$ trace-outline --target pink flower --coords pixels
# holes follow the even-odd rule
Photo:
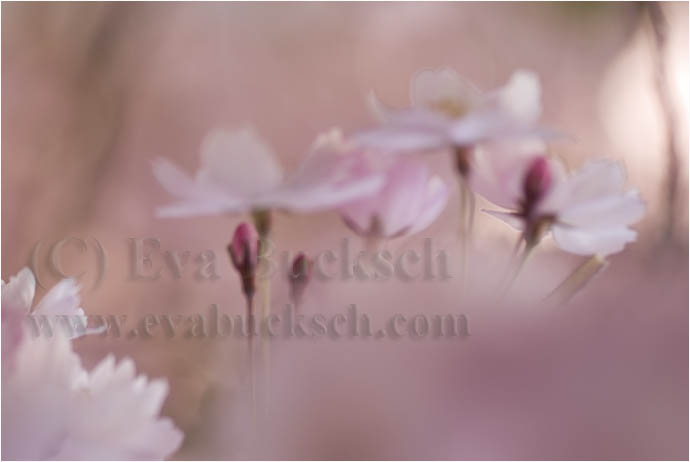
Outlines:
[[[159,416],[162,405],[168,393],[168,386],[165,380],[148,381],[145,376],[136,376],[133,360],[125,358],[116,365],[113,356],[107,357],[90,372],[86,371],[72,348],[72,343],[62,330],[53,331],[52,335],[33,336],[25,322],[25,316],[33,298],[35,280],[31,271],[25,268],[2,287],[2,319],[3,337],[2,372],[2,453],[5,458],[16,460],[107,460],[132,459],[161,460],[171,455],[180,445],[184,435],[170,420]],[[84,316],[79,304],[78,289],[72,280],[65,280],[50,290],[34,311],[44,314],[69,314]],[[11,341],[6,341],[6,333],[13,333]]]
[[[82,308],[80,306],[79,287],[73,279],[69,278],[61,281],[48,291],[42,300],[32,309],[32,305],[35,292],[36,281],[31,270],[23,267],[16,276],[11,277],[8,283],[2,282],[2,301],[3,317],[6,312],[24,315],[32,314],[46,316],[69,316],[71,321],[76,321],[69,323],[70,329],[69,336],[73,338],[90,333],[101,331],[87,328],[87,319]]]
[[[392,150],[411,151],[436,150],[446,148],[466,148],[488,140],[519,136],[534,132],[534,126],[541,113],[539,80],[534,73],[522,70],[516,71],[505,86],[487,93],[481,92],[451,69],[423,70],[413,78],[410,91],[412,107],[407,109],[391,109],[384,106],[372,92],[370,99],[373,110],[382,123],[380,127],[359,134],[357,138],[363,144]]]
[[[309,155],[291,176],[285,177],[270,148],[250,128],[234,131],[215,131],[208,134],[201,146],[201,165],[193,180],[172,163],[164,159],[156,159],[153,164],[154,175],[167,191],[179,200],[175,203],[159,208],[158,215],[164,217],[178,217],[219,214],[231,214],[276,209],[300,212],[312,212],[330,209],[357,198],[376,193],[382,187],[383,179],[380,175],[369,171],[360,152],[337,152],[341,145],[331,142],[314,146]]]
[[[536,244],[545,232],[550,231],[557,245],[565,251],[582,255],[600,254],[604,256],[621,251],[626,244],[636,239],[636,232],[628,227],[643,217],[645,206],[636,190],[625,190],[625,173],[620,163],[604,159],[588,162],[580,169],[568,175],[559,160],[544,156],[541,152],[526,151],[514,156],[496,155],[479,156],[482,162],[478,162],[472,176],[473,188],[490,201],[512,211],[508,212],[488,211],[493,215],[522,230],[528,243]]]
[[[354,201],[340,208],[339,211],[348,227],[362,236],[382,238],[390,238],[418,232],[428,227],[440,214],[447,203],[449,192],[448,187],[439,177],[430,175],[426,166],[418,160],[406,159],[396,163],[387,171],[385,186],[378,195]]]

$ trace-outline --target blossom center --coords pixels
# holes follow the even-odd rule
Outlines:
[[[429,107],[433,110],[451,119],[458,119],[465,115],[469,110],[469,106],[460,101],[450,99],[449,98],[438,100],[430,103]]]

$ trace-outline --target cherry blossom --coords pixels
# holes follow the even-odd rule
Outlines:
[[[420,161],[412,159],[403,159],[391,166],[386,173],[386,184],[378,195],[354,201],[340,208],[339,211],[348,227],[360,235],[367,237],[384,238],[392,238],[416,233],[425,229],[438,217],[445,207],[449,196],[449,188],[438,176],[431,176],[427,167]]]
[[[175,203],[159,208],[158,215],[162,217],[179,217],[220,214],[231,214],[278,209],[296,212],[315,212],[337,207],[346,202],[375,193],[382,187],[383,179],[381,175],[369,170],[361,152],[337,152],[337,146],[317,144],[293,174],[286,177],[270,147],[250,128],[233,131],[214,131],[208,134],[201,146],[201,165],[194,178],[190,177],[169,161],[161,158],[154,160],[153,170],[157,179],[170,194],[179,200]]]

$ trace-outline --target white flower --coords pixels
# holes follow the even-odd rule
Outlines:
[[[428,227],[442,212],[447,202],[449,193],[447,185],[437,176],[431,176],[426,166],[417,160],[405,159],[394,164],[386,173],[386,184],[377,196],[359,199],[340,208],[339,212],[348,226],[362,236],[382,238],[390,238],[418,232]]]
[[[33,310],[31,308],[35,292],[36,281],[30,269],[24,267],[16,276],[11,277],[8,283],[2,282],[2,305],[4,309],[11,308],[25,314],[55,317],[67,316],[70,322],[64,325],[69,327],[69,336],[78,337],[82,335],[99,331],[98,329],[87,329],[87,318],[80,306],[79,287],[73,279],[69,278],[61,281],[48,291],[42,300],[37,304]]]
[[[376,193],[383,185],[382,175],[368,171],[362,155],[358,152],[338,153],[332,143],[320,144],[313,149],[309,156],[290,177],[285,178],[270,148],[250,129],[242,129],[234,132],[215,131],[206,136],[201,148],[201,165],[193,180],[169,161],[162,159],[153,162],[154,175],[169,193],[180,201],[158,209],[158,216],[177,217],[231,213],[238,213],[276,209],[303,212],[319,211],[334,208],[351,200]]]
[[[158,414],[168,391],[167,384],[164,380],[149,381],[143,376],[135,377],[133,361],[124,358],[116,367],[113,356],[106,357],[90,374],[82,366],[79,358],[74,352],[69,338],[60,331],[49,337],[31,335],[24,323],[25,303],[30,303],[33,295],[33,276],[24,269],[19,275],[3,286],[2,307],[3,341],[2,364],[2,452],[4,458],[28,460],[65,459],[79,460],[162,459],[173,453],[181,443],[183,436],[168,418],[159,418]],[[7,332],[21,334],[13,337],[14,341],[5,342]]]
[[[501,155],[486,155],[480,157],[483,162],[478,162],[472,176],[473,187],[477,192],[496,204],[511,210],[511,212],[488,212],[523,231],[526,242],[534,245],[546,231],[551,231],[556,244],[565,251],[581,255],[607,255],[620,252],[626,244],[635,240],[637,233],[628,227],[639,220],[644,214],[645,206],[636,190],[625,190],[625,173],[620,163],[605,159],[588,162],[580,169],[568,175],[559,161],[534,152],[532,156],[526,155],[509,156]]]
[[[541,113],[539,78],[533,72],[521,70],[514,72],[509,81],[504,87],[484,94],[462,78],[453,69],[423,70],[412,80],[410,92],[412,107],[400,110],[387,108],[371,93],[370,98],[371,108],[382,124],[379,128],[361,132],[356,139],[366,145],[393,150],[414,151],[472,147],[478,143],[490,140],[524,135],[535,131],[535,125]]]

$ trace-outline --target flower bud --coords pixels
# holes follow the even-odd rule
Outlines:
[[[543,198],[548,191],[551,185],[551,175],[547,158],[543,156],[539,156],[533,160],[528,169],[523,184],[523,191],[525,195],[526,202],[530,207]]]
[[[296,305],[300,305],[304,291],[310,280],[313,263],[306,255],[300,252],[293,261],[288,277],[290,288],[290,295],[292,302]]]
[[[244,294],[248,297],[253,296],[255,289],[255,272],[258,261],[258,235],[254,227],[247,223],[241,223],[236,229],[231,242],[228,247],[231,262],[242,278],[243,290]]]

